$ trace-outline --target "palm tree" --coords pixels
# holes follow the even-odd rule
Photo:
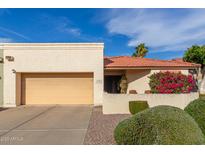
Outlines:
[[[144,43],[139,44],[135,49],[137,50],[133,53],[132,57],[141,57],[141,58],[145,57],[148,51],[148,47],[146,47]]]

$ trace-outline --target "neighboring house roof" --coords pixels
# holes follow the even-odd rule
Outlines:
[[[201,66],[200,64],[191,63],[187,62],[185,62],[181,59],[165,60],[161,60],[146,58],[133,57],[127,56],[117,56],[115,57],[106,57],[104,58],[104,62],[105,68],[131,68],[148,67],[180,67],[193,68],[197,68]]]

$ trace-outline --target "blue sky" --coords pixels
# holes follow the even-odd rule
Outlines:
[[[149,50],[147,57],[161,59],[169,59],[181,57],[186,49],[195,44],[201,45],[205,43],[205,9],[0,9],[0,42],[105,42],[105,55],[109,56],[124,55],[131,55],[134,51],[135,46],[140,43],[144,43],[148,46]]]

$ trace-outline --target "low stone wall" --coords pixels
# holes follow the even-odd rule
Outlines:
[[[196,93],[184,94],[112,94],[104,93],[103,100],[103,113],[106,114],[129,114],[129,103],[127,102],[134,100],[147,100],[150,107],[156,106],[159,105],[168,105],[178,107],[182,109],[188,105],[190,101],[191,101],[198,98],[200,94]]]

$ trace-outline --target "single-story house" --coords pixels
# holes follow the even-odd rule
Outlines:
[[[197,72],[201,65],[185,62],[181,59],[165,60],[160,60],[145,58],[139,58],[128,56],[118,56],[116,57],[105,57],[104,60],[104,73],[105,87],[105,91],[110,92],[117,93],[120,91],[116,89],[116,84],[109,84],[115,81],[117,81],[114,83],[118,83],[122,76],[125,75],[127,79],[128,83],[128,88],[127,93],[131,90],[136,90],[137,93],[141,94],[145,92],[146,90],[150,90],[149,84],[149,78],[148,78],[151,74],[162,71],[179,72],[186,75],[190,74],[197,74]]]
[[[144,58],[135,58],[127,56],[109,57],[104,57],[104,43],[4,43],[0,45],[0,106],[7,107],[14,107],[19,105],[42,104],[90,104],[99,105],[103,104],[103,100],[104,92],[111,93],[118,93],[117,84],[123,75],[126,75],[128,82],[128,90],[135,90],[140,94],[150,89],[148,83],[149,81],[148,76],[155,72],[164,71],[180,71],[184,74],[189,74],[189,73],[199,69],[200,65],[184,62],[180,60],[160,60]]]

